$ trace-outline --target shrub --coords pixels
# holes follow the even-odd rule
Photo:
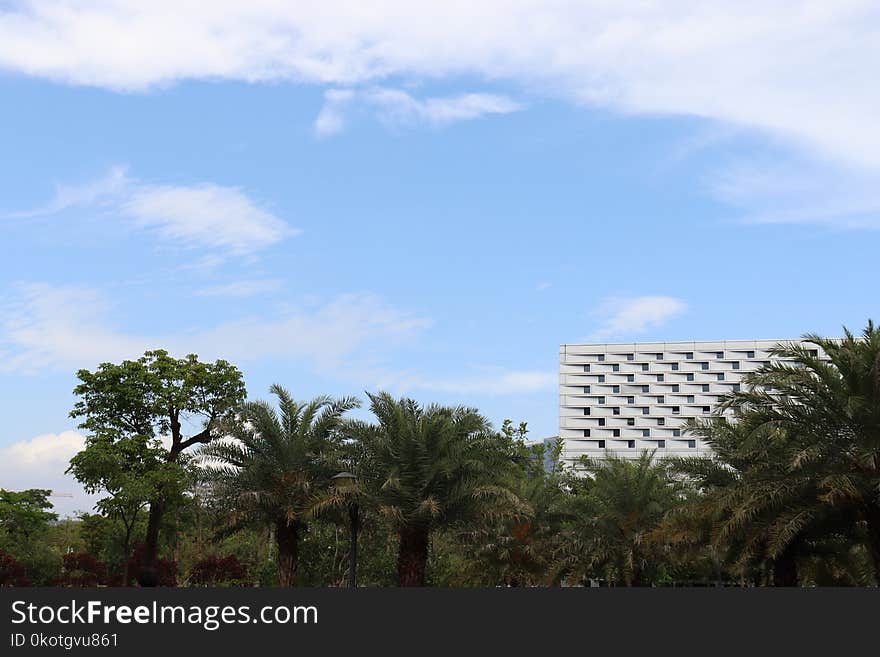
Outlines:
[[[0,587],[25,586],[30,586],[31,582],[27,577],[23,566],[10,554],[0,548]]]
[[[189,578],[190,583],[195,586],[242,586],[247,584],[248,575],[247,568],[241,564],[236,556],[231,555],[223,558],[211,556],[201,560],[194,565]]]

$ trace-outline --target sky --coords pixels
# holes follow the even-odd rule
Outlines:
[[[562,343],[791,338],[810,332],[832,336],[876,317],[880,224],[880,95],[875,62],[880,61],[880,9],[874,1],[705,3],[688,0],[642,1],[357,2],[54,0],[0,2],[0,488],[45,487],[73,496],[52,498],[61,513],[88,509],[93,501],[63,471],[85,438],[70,417],[77,369],[135,357],[151,347],[229,360],[242,369],[250,398],[262,398],[276,381],[300,398],[384,390],[425,401],[476,406],[498,426],[504,418],[528,422],[533,439],[557,434],[557,353]]]

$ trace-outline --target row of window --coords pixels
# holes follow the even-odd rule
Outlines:
[[[691,404],[695,404],[695,395],[687,395],[684,403]],[[598,405],[606,405],[606,396],[600,396],[595,398]],[[665,396],[659,394],[656,398],[656,403],[662,405],[666,403]],[[626,396],[626,403],[632,405],[636,403],[634,396]],[[738,391],[741,389],[740,384],[734,384],[733,390]],[[673,414],[678,413],[679,406],[673,406]],[[584,407],[584,414],[589,416],[589,407]],[[584,387],[585,395],[590,393],[589,387]],[[703,392],[709,392],[708,386],[703,386]],[[615,415],[619,414],[619,408],[614,407]],[[718,402],[723,401],[724,397],[719,395]],[[613,393],[618,393],[620,390],[613,390]],[[644,412],[647,414],[647,407]]]
[[[687,447],[691,449],[696,449],[696,440],[687,440]],[[636,440],[627,440],[627,447],[630,449],[635,449],[636,445]],[[599,449],[606,449],[606,440],[598,440],[597,445]],[[661,439],[656,441],[657,443],[657,447],[662,449],[666,447],[666,441]]]
[[[611,394],[619,394],[621,390],[621,386],[617,384],[611,386]],[[677,393],[680,392],[680,384],[672,384],[669,390],[673,393]],[[710,384],[700,384],[700,388],[701,392],[706,393],[710,392]],[[641,393],[646,394],[650,393],[650,385],[641,385]],[[735,391],[741,391],[741,384],[736,383],[731,385],[731,389]],[[583,386],[583,394],[591,394],[591,385]],[[604,383],[604,379],[600,378],[599,383]]]
[[[621,433],[621,429],[612,429],[612,437],[620,437]],[[650,438],[650,429],[642,429],[642,436],[646,438]],[[673,429],[672,433],[673,437],[681,437],[681,429]],[[583,429],[583,437],[589,438],[591,433],[591,429]],[[600,421],[599,426],[605,426],[604,421]]]
[[[710,369],[710,364],[706,362],[699,363],[701,370],[706,371]],[[613,373],[619,373],[620,369],[619,365],[613,363],[611,371]],[[739,370],[741,366],[740,362],[736,361],[736,362],[731,363],[733,370]],[[641,364],[641,372],[649,372],[649,365],[646,363]],[[671,371],[679,371],[679,363],[671,363]],[[588,363],[583,366],[583,370],[586,374],[591,372],[591,367]],[[658,372],[658,380],[662,380],[663,374]],[[763,361],[758,363],[759,365],[766,364]],[[633,377],[633,374],[629,374],[628,377]]]
[[[649,357],[653,356],[657,360],[664,360],[664,353],[655,353],[653,354],[640,354],[640,356]],[[694,360],[694,352],[682,352],[686,360]],[[724,359],[725,355],[725,351],[713,352],[716,359]],[[756,354],[755,351],[746,351],[746,359],[754,359]],[[631,353],[626,353],[625,357],[627,361],[635,361],[635,354]],[[605,354],[598,354],[597,357],[598,362],[603,362],[607,359]],[[817,350],[811,350],[811,355],[816,356],[817,354]]]

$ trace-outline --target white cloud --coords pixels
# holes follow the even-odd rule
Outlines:
[[[521,105],[505,96],[479,93],[471,93],[445,97],[418,99],[403,90],[378,87],[364,90],[330,90],[325,93],[325,103],[315,121],[314,127],[317,135],[323,137],[334,135],[343,131],[347,112],[355,105],[361,105],[375,111],[382,123],[395,126],[409,126],[422,123],[437,126],[474,119],[491,114],[507,114],[521,109]]]
[[[750,223],[773,224],[799,224],[806,223],[851,229],[880,229],[880,178],[871,172],[809,159],[793,161],[789,158],[780,157],[772,162],[751,160],[732,164],[714,174],[709,183],[711,194],[723,201],[743,210],[742,220]]]
[[[22,490],[36,488],[52,490],[55,494],[50,499],[60,516],[72,515],[77,511],[91,511],[98,496],[86,494],[79,483],[70,475],[63,474],[69,465],[69,459],[84,447],[84,437],[76,431],[65,431],[57,434],[53,433],[39,435],[33,438],[19,441],[0,448],[0,479],[3,487],[9,490]]]
[[[252,200],[241,189],[206,183],[191,185],[154,185],[141,182],[128,176],[125,168],[116,166],[103,178],[79,185],[58,186],[53,199],[42,208],[8,215],[14,217],[26,217],[59,213],[78,207],[96,207],[127,219],[134,227],[155,232],[158,236],[187,247],[200,246],[235,255],[245,255],[261,250],[299,232]]]
[[[555,372],[541,371],[511,371],[500,369],[493,369],[481,374],[456,378],[441,379],[412,377],[400,382],[400,388],[433,391],[464,395],[504,396],[508,395],[527,394],[553,389],[558,383],[558,376]]]
[[[669,320],[685,311],[687,306],[681,299],[665,296],[644,296],[633,298],[611,298],[604,301],[594,314],[601,319],[601,326],[588,339],[592,341],[599,341],[609,339],[617,339],[642,333],[661,326]]]
[[[629,112],[678,114],[700,116],[753,127],[813,147],[838,159],[880,168],[880,132],[874,129],[880,96],[873,63],[880,60],[880,20],[874,0],[708,3],[697,0],[651,0],[635,3],[616,3],[605,0],[542,0],[424,3],[384,0],[366,6],[357,0],[326,0],[320,3],[291,3],[280,0],[216,0],[208,4],[191,0],[29,0],[0,9],[0,69],[69,83],[136,92],[186,79],[285,80],[346,86],[376,84],[388,79],[446,79],[455,76],[513,83],[534,93],[546,93]]]
[[[94,366],[100,362],[136,358],[147,349],[162,347],[176,354],[197,353],[205,359],[224,358],[236,363],[266,359],[303,361],[322,374],[368,373],[375,370],[375,364],[397,345],[404,343],[432,325],[431,320],[389,306],[376,296],[367,294],[346,294],[319,305],[296,308],[272,317],[246,317],[196,331],[151,335],[132,334],[112,327],[110,305],[94,290],[71,286],[55,287],[42,284],[29,284],[19,288],[19,294],[5,303],[0,320],[0,372],[33,372],[45,369],[71,369]]]
[[[206,287],[197,291],[195,296],[212,297],[223,297],[242,298],[271,293],[280,290],[282,286],[282,281],[275,279],[250,279]]]

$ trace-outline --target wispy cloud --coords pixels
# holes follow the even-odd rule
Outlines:
[[[322,138],[338,134],[345,129],[347,114],[360,106],[374,112],[383,123],[392,126],[410,126],[421,124],[437,126],[475,119],[485,115],[510,113],[522,109],[521,105],[506,96],[481,93],[468,93],[445,97],[434,97],[419,99],[402,90],[386,88],[373,88],[365,90],[338,89],[325,92],[325,102],[314,124],[315,133]]]
[[[772,162],[756,160],[739,161],[716,171],[709,181],[709,190],[712,195],[726,203],[742,210],[742,220],[749,223],[813,224],[846,229],[880,229],[880,173],[847,167],[810,158],[793,159],[781,156]]]
[[[254,253],[300,232],[257,203],[238,188],[205,183],[190,185],[160,185],[145,183],[129,176],[125,167],[115,166],[102,178],[77,185],[61,185],[48,203],[32,210],[14,213],[7,216],[21,218],[56,214],[77,208],[92,207],[127,220],[133,227],[152,232],[164,239],[186,247],[200,247],[214,249],[225,254],[242,255]]]
[[[625,111],[707,117],[772,133],[854,163],[880,167],[880,133],[874,129],[880,93],[873,62],[880,60],[877,5],[871,0],[712,3],[689,0],[614,4],[603,0],[564,2],[486,0],[480,3],[411,3],[400,0],[382,0],[367,14],[353,0],[329,0],[319,3],[281,3],[274,0],[220,0],[207,4],[169,0],[72,3],[66,0],[33,0],[13,3],[0,10],[0,69],[69,83],[136,92],[189,79],[307,82],[354,88],[384,81],[465,78],[512,83],[529,91]]]
[[[66,431],[59,433],[49,433],[17,441],[0,448],[0,480],[5,488],[15,490],[34,488],[48,489],[62,495],[49,498],[61,516],[70,515],[77,511],[91,511],[98,496],[86,494],[79,483],[70,475],[64,474],[69,464],[69,459],[84,447],[84,439],[82,435],[74,431]]]
[[[683,313],[687,307],[686,303],[680,299],[667,296],[644,296],[632,298],[607,298],[593,314],[600,320],[600,326],[588,339],[592,341],[600,341],[610,339],[618,339],[638,335],[661,326],[671,319]]]
[[[29,284],[20,287],[14,297],[5,301],[0,321],[0,372],[31,373],[48,369],[73,369],[139,356],[145,349],[163,347],[176,354],[195,353],[210,359],[222,357],[237,362],[251,362],[269,359],[298,361],[308,364],[319,374],[332,375],[353,371],[369,372],[397,346],[417,336],[433,324],[430,319],[392,307],[373,294],[344,294],[321,304],[296,308],[267,317],[247,316],[188,333],[182,326],[178,332],[150,335],[130,333],[117,327],[112,321],[111,305],[97,291],[82,287]]]
[[[453,378],[414,377],[399,383],[403,388],[464,395],[507,396],[507,395],[528,394],[553,389],[558,383],[558,375],[551,371],[527,370],[508,370],[500,368],[492,368],[487,371]]]
[[[276,292],[282,288],[282,281],[278,279],[248,279],[222,284],[209,286],[196,291],[196,296],[230,298],[240,298],[249,297]]]

